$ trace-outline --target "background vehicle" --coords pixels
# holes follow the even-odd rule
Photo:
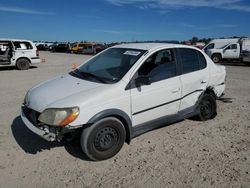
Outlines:
[[[96,48],[95,43],[88,43],[84,45],[83,46],[80,50],[79,53],[86,54],[96,54]]]
[[[118,153],[125,141],[129,143],[132,138],[148,131],[189,117],[196,116],[203,121],[214,118],[216,114],[216,99],[223,94],[225,87],[225,66],[215,65],[209,57],[199,49],[182,45],[150,43],[120,45],[110,48],[95,56],[78,68],[68,74],[54,78],[30,89],[26,95],[21,115],[23,121],[29,129],[49,141],[59,140],[66,136],[71,136],[77,133],[81,135],[81,147],[85,154],[92,160],[101,160],[109,158]]]
[[[49,50],[49,46],[48,46],[44,44],[40,44],[36,46],[39,51],[45,51]]]
[[[192,46],[194,46],[200,49],[203,49],[205,45],[205,43],[201,42],[197,42]]]
[[[207,53],[207,51],[213,49],[220,48],[228,44],[238,42],[240,38],[226,38],[228,39],[224,38],[226,39],[215,39],[210,41],[206,46],[202,48],[205,53]]]
[[[60,44],[56,44],[51,47],[51,52],[67,52],[68,53],[69,52],[70,44],[66,43],[62,43]]]
[[[11,39],[0,39],[0,66],[15,66],[20,70],[24,70],[29,69],[30,66],[34,64],[39,64],[41,61],[39,55],[39,53],[36,47],[32,41],[25,40]]]
[[[82,43],[76,43],[72,44],[70,48],[69,47],[69,52],[72,53],[83,53],[83,51],[89,52],[87,51],[89,51],[93,52],[94,48],[92,47],[96,44],[94,43],[89,43],[86,42]]]
[[[95,47],[96,53],[99,53],[107,48],[107,46],[103,44],[96,44]]]
[[[207,53],[216,64],[222,60],[236,60],[240,62],[249,63],[250,63],[249,59],[250,45],[250,38],[244,38],[240,39],[236,42],[232,42],[228,44],[227,44],[220,48],[207,50]]]
[[[54,43],[44,42],[37,42],[35,43],[34,43],[39,51],[46,51],[50,50],[50,48],[53,44]]]
[[[102,44],[88,43],[90,44],[87,44],[82,48],[81,53],[84,54],[95,54],[99,53],[105,49],[105,46]]]

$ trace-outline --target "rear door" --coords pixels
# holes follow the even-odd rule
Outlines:
[[[174,53],[174,49],[167,49],[165,50],[161,50],[157,52],[152,55],[143,63],[134,76],[136,78],[144,76],[149,78],[152,84],[148,85],[144,85],[137,87],[135,86],[131,88],[132,119],[134,126],[168,115],[177,114],[179,109],[181,93],[181,85],[180,78],[177,73],[177,62]]]
[[[0,41],[0,65],[7,65],[11,64],[11,59],[13,55],[13,47],[11,41],[2,41],[4,40]]]
[[[181,63],[181,75],[180,77],[182,85],[182,98],[180,106],[180,111],[189,109],[189,107],[191,111],[193,106],[194,107],[197,102],[200,95],[207,87],[209,79],[209,71],[207,65],[206,60],[203,54],[199,51],[194,49],[188,48],[180,48],[176,51],[178,51],[178,59]]]

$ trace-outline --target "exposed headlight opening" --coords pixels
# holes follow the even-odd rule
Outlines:
[[[80,112],[78,107],[74,107],[70,108],[51,108],[44,110],[41,114],[38,119],[39,121],[48,125],[55,126],[65,126],[72,122],[78,117],[79,113]]]

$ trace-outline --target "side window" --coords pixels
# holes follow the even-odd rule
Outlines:
[[[32,45],[28,42],[23,42],[25,45],[27,49],[33,49]]]
[[[14,41],[13,44],[14,42],[15,49],[20,50],[28,50],[33,48],[31,44],[28,42]]]
[[[15,42],[17,41],[13,42],[15,49],[20,49],[21,47],[20,42]]]
[[[200,69],[200,64],[198,54],[196,50],[192,49],[185,48],[181,48],[180,50],[179,48],[179,52],[182,63],[182,74],[184,74],[196,71]]]
[[[163,50],[156,53],[149,57],[138,70],[138,76],[147,76],[150,78],[151,82],[155,82],[169,78],[176,76],[176,63],[174,55],[173,50],[169,49],[165,50]]]
[[[230,49],[237,49],[237,45],[236,44],[232,44]]]
[[[200,64],[200,69],[202,69],[206,68],[207,64],[206,60],[203,54],[198,51],[197,51]]]

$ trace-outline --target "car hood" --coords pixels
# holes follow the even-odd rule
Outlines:
[[[41,112],[45,109],[52,104],[62,100],[62,99],[71,97],[72,96],[79,93],[84,93],[82,94],[89,92],[89,91],[99,87],[105,87],[106,84],[103,84],[85,80],[78,78],[72,76],[68,74],[60,76],[59,76],[52,79],[44,82],[30,89],[26,95],[25,99],[25,103],[28,107],[33,109],[39,112]]]

